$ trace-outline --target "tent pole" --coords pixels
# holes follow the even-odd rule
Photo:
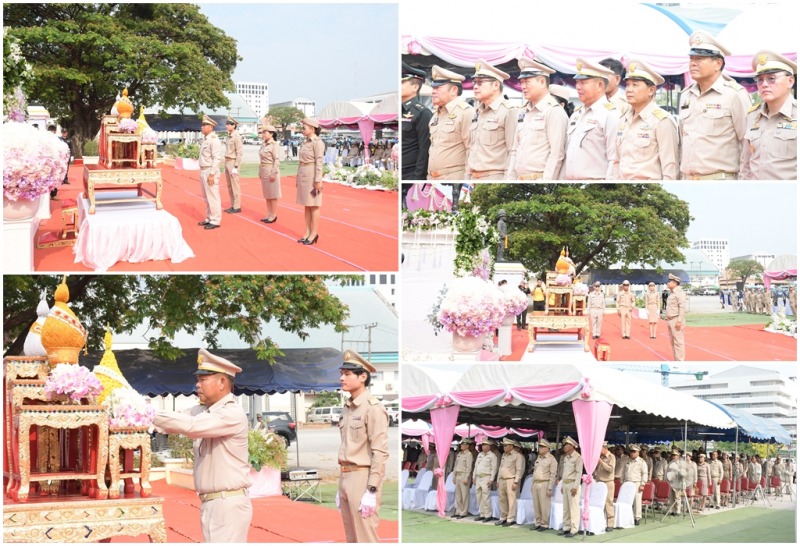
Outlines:
[[[733,506],[735,509],[738,494],[736,494],[739,487],[740,480],[741,476],[736,476],[734,482],[733,488],[734,492],[733,499]],[[737,425],[735,432],[735,459],[738,459],[739,455],[738,448],[738,436],[739,428]]]
[[[688,420],[684,420],[684,452],[685,454],[688,450]]]

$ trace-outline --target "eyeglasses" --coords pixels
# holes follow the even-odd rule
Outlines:
[[[474,79],[473,82],[476,87],[486,83],[487,84],[491,82],[493,80],[489,79]]]
[[[766,84],[764,83],[769,83],[769,85],[775,85],[778,80],[782,79],[786,75],[782,74],[771,74],[769,75],[756,77],[756,81],[757,85],[762,86]]]

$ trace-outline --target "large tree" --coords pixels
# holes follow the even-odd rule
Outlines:
[[[173,337],[182,330],[192,334],[201,332],[203,340],[210,347],[215,347],[221,330],[230,330],[259,351],[259,357],[269,360],[281,354],[264,325],[274,319],[283,331],[293,332],[303,338],[307,336],[307,329],[326,324],[333,325],[337,332],[345,331],[349,310],[326,286],[325,280],[344,281],[347,277],[330,277],[307,275],[156,275],[148,276],[126,275],[72,275],[67,278],[71,307],[88,331],[88,349],[100,348],[107,324],[115,332],[129,332],[142,325],[148,326],[149,346],[162,358],[173,359],[184,354],[172,344]],[[21,355],[25,337],[36,316],[36,309],[42,294],[47,294],[48,306],[52,307],[55,288],[62,280],[57,276],[25,276],[5,275],[3,279],[4,319],[4,350],[6,355]]]
[[[764,266],[756,260],[750,259],[735,259],[730,261],[726,268],[730,278],[741,279],[742,285],[743,287],[747,285],[747,279],[754,275],[760,274],[764,272]]]
[[[684,259],[680,249],[688,246],[686,232],[691,220],[688,204],[656,184],[553,184],[479,184],[472,193],[472,200],[494,219],[498,210],[503,208],[507,214],[508,258],[520,261],[528,270],[540,272],[553,269],[563,247],[568,246],[578,274],[588,267],[605,268],[620,262],[623,268],[637,264],[655,265],[662,260],[672,262]]]
[[[269,113],[266,117],[270,120],[272,124],[282,132],[285,137],[289,126],[300,122],[305,118],[305,114],[300,109],[288,106],[276,106],[270,108]]]
[[[232,73],[239,59],[235,40],[211,24],[196,5],[172,3],[158,4],[4,3],[3,25],[11,35],[19,39],[23,55],[32,66],[33,76],[24,86],[31,103],[40,103],[47,108],[51,116],[74,131],[75,155],[80,157],[83,142],[93,138],[99,129],[101,116],[110,112],[118,94],[126,86],[138,113],[140,105],[158,105],[163,109],[178,107],[197,112],[202,106],[214,108],[228,104],[224,91],[233,91]]]

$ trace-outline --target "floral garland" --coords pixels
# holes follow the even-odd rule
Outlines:
[[[500,236],[497,231],[480,212],[479,208],[476,206],[471,208],[461,209],[455,217],[455,227],[457,231],[456,240],[455,276],[478,275],[485,279],[491,278],[494,270],[494,255],[488,250],[496,246]]]
[[[447,331],[457,333],[462,336],[479,336],[487,334],[500,326],[506,313],[506,307],[501,297],[500,292],[491,282],[475,277],[468,276],[454,279],[447,283],[447,292],[442,300],[438,317],[439,321]]]
[[[71,400],[78,402],[83,398],[98,396],[102,391],[103,387],[98,378],[87,368],[83,366],[72,364],[59,364],[52,369],[45,382],[44,392],[47,397],[52,398],[60,394],[67,394]]]
[[[427,317],[427,321],[434,327],[434,335],[437,335],[445,327],[439,320],[439,314],[442,302],[447,292],[447,286],[444,284],[440,290],[431,312]]]
[[[155,409],[152,405],[148,403],[147,399],[132,388],[121,387],[114,390],[104,403],[107,407],[109,411],[109,426],[116,428],[146,428],[151,426],[154,420],[155,414]]]
[[[11,201],[22,199],[32,200],[51,191],[62,183],[67,170],[70,153],[67,145],[50,132],[39,130],[25,123],[12,121],[3,124],[3,184],[4,196]]]
[[[118,131],[123,133],[136,134],[139,130],[139,125],[136,121],[129,118],[124,118],[119,121],[118,127]]]
[[[455,224],[455,217],[451,212],[422,209],[418,209],[410,212],[404,212],[402,218],[404,231],[428,231],[442,229],[452,229]]]

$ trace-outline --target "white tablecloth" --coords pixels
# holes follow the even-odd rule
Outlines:
[[[150,260],[169,260],[173,263],[179,263],[196,256],[183,238],[181,225],[177,219],[165,210],[156,210],[155,203],[147,201],[101,205],[102,201],[132,196],[136,193],[121,191],[98,194],[96,212],[93,216],[88,213],[89,203],[82,193],[78,198],[80,229],[74,249],[75,255],[75,262],[100,272],[107,270],[119,261],[138,263]]]

